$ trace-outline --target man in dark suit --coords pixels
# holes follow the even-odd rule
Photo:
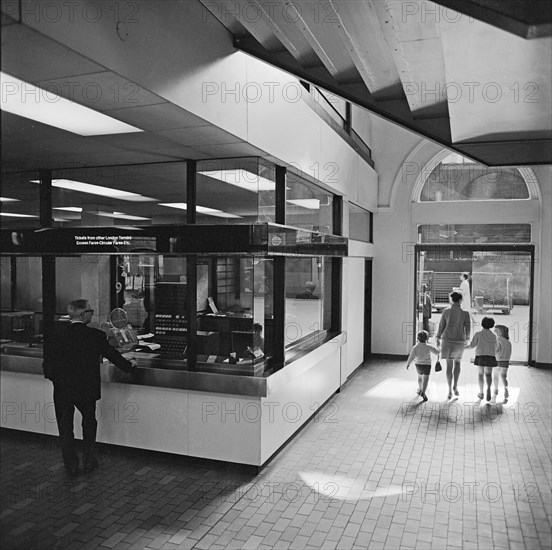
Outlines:
[[[307,281],[305,284],[305,289],[303,292],[296,295],[296,299],[319,299],[319,297],[313,294],[316,288],[316,284],[312,281]]]
[[[79,474],[79,461],[75,447],[73,428],[74,411],[76,406],[82,416],[83,444],[83,472],[91,472],[99,466],[95,455],[95,446],[97,423],[95,414],[96,402],[101,396],[100,364],[102,355],[121,370],[131,373],[137,368],[134,360],[128,361],[114,348],[110,345],[104,331],[86,326],[91,322],[94,311],[86,299],[72,301],[68,308],[71,323],[58,323],[56,327],[45,332],[43,374],[54,383],[54,404],[64,464],[69,477],[73,477]]]

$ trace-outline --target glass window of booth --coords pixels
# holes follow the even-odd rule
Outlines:
[[[273,346],[273,260],[268,258],[246,255],[234,256],[200,256],[198,260],[197,273],[198,314],[197,337],[197,369],[201,371],[221,372],[252,375],[263,374],[272,354]]]
[[[338,330],[339,309],[333,302],[335,268],[340,265],[338,258],[319,256],[289,256],[279,259],[278,272],[282,274],[281,281],[275,285],[275,258],[261,253],[201,254],[162,254],[149,250],[144,252],[75,254],[53,257],[55,284],[44,302],[55,304],[55,321],[67,319],[67,306],[73,300],[83,298],[89,301],[94,312],[91,326],[105,331],[111,344],[123,352],[132,351],[147,359],[149,368],[198,371],[255,376],[265,376],[325,342],[330,332]],[[38,343],[43,330],[42,258],[38,256],[2,256],[2,336],[4,340]],[[275,319],[275,312],[281,307],[284,314]],[[275,300],[284,300],[276,309]]]
[[[2,261],[2,301],[1,324],[1,339],[16,342],[33,342],[42,332],[42,312],[43,308],[42,289],[42,259],[38,257],[15,257],[3,256]]]
[[[216,223],[236,223],[275,222],[275,166],[257,157],[248,158],[224,159],[201,161],[197,163],[197,223],[209,224]]]
[[[333,234],[335,229],[334,226],[334,195],[323,189],[310,183],[303,178],[292,172],[288,171],[286,183],[286,224],[292,226],[313,231],[329,234]]]
[[[284,335],[286,348],[290,348],[297,344],[303,344],[307,345],[321,343],[324,333],[332,329],[332,266],[331,259],[316,256],[304,258],[286,258],[285,279],[285,320]]]
[[[52,172],[52,196],[54,225],[60,227],[85,226],[126,226],[158,224],[179,224],[186,223],[187,196],[186,181],[186,162],[171,162],[166,163],[117,166],[106,166],[61,170]]]
[[[196,263],[196,276],[195,289],[189,288],[188,257],[167,254],[141,253],[115,256],[95,254],[56,258],[56,308],[59,317],[66,313],[67,304],[79,297],[87,298],[95,311],[92,326],[105,330],[114,346],[146,353],[160,360],[152,367],[166,368],[164,360],[178,360],[176,368],[187,368],[189,337],[195,337],[197,370],[252,375],[263,374],[273,349],[273,260],[249,255],[193,255]],[[125,326],[117,327],[113,322],[112,314],[115,310],[124,312]],[[196,333],[190,334],[190,310],[197,313]],[[128,331],[127,338],[121,343],[120,328]],[[194,308],[190,307],[190,295],[195,300]]]
[[[366,242],[373,242],[372,237],[372,213],[362,208],[351,203],[348,203],[349,207],[349,238]]]
[[[39,173],[34,172],[2,173],[2,182],[0,194],[0,217],[3,227],[8,228],[27,228],[38,227],[40,224],[40,188],[36,183],[32,183],[33,180],[39,181]],[[18,238],[15,233],[13,238]]]

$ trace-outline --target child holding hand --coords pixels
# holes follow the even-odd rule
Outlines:
[[[429,376],[431,371],[431,353],[439,355],[439,350],[432,346],[427,344],[428,337],[429,335],[427,331],[423,330],[417,333],[417,338],[418,342],[412,349],[407,360],[406,369],[408,370],[411,363],[414,361],[418,375],[418,388],[417,392],[424,401],[428,400],[426,393],[429,380]]]
[[[470,348],[476,348],[474,365],[478,366],[478,374],[479,390],[478,398],[483,401],[484,377],[487,383],[486,400],[491,402],[491,387],[493,372],[493,368],[497,366],[495,354],[497,338],[490,329],[494,327],[495,323],[493,317],[484,317],[481,322],[482,330],[475,333],[471,342],[465,347]]]
[[[504,402],[506,404],[509,396],[507,374],[512,351],[512,345],[509,339],[509,330],[507,326],[503,325],[496,325],[494,330],[497,337],[496,350],[496,355],[497,367],[493,369],[494,400],[498,392],[498,388],[499,376],[502,381],[504,388]]]

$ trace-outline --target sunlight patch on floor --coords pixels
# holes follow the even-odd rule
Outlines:
[[[318,472],[299,472],[299,475],[302,480],[312,491],[325,497],[343,501],[350,501],[369,500],[375,498],[382,498],[403,493],[403,487],[399,485],[391,485],[387,487],[379,487],[373,490],[366,489],[365,486],[368,481],[367,479],[355,479],[333,474],[329,475]]]
[[[417,383],[417,376],[413,375],[411,380],[396,378],[390,378],[383,381],[362,395],[365,397],[387,399],[402,399],[410,401],[422,400],[416,395]],[[448,387],[445,376],[443,372],[432,374],[426,392],[429,399],[435,401],[447,401]],[[478,384],[470,381],[465,384],[459,383],[459,394],[457,400],[464,402],[477,402],[478,398],[479,388]],[[518,401],[521,387],[509,385],[509,393],[508,404],[513,404]],[[500,383],[498,397],[496,402],[501,403],[504,398],[504,389]],[[487,401],[483,400],[483,404]]]

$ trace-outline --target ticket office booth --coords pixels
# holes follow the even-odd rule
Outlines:
[[[2,281],[2,291],[11,307],[5,314],[17,314],[15,305],[26,304],[34,318],[24,336],[2,330],[2,393],[22,402],[44,403],[45,412],[51,400],[51,384],[41,376],[41,338],[45,322],[62,322],[70,300],[87,297],[95,311],[94,324],[108,333],[113,344],[136,359],[140,370],[132,377],[106,364],[102,370],[103,390],[102,406],[114,411],[100,422],[99,441],[262,466],[339,387],[343,334],[340,329],[340,295],[341,257],[348,251],[346,238],[266,223],[227,226],[154,226],[130,228],[59,228],[37,231],[2,231],[2,267],[9,267],[10,278]],[[3,426],[56,434],[55,419],[44,413],[40,422],[29,422],[25,415],[14,414],[3,417]],[[119,422],[126,415],[135,422]],[[25,299],[16,296],[25,290]],[[305,288],[313,289],[306,298]]]

